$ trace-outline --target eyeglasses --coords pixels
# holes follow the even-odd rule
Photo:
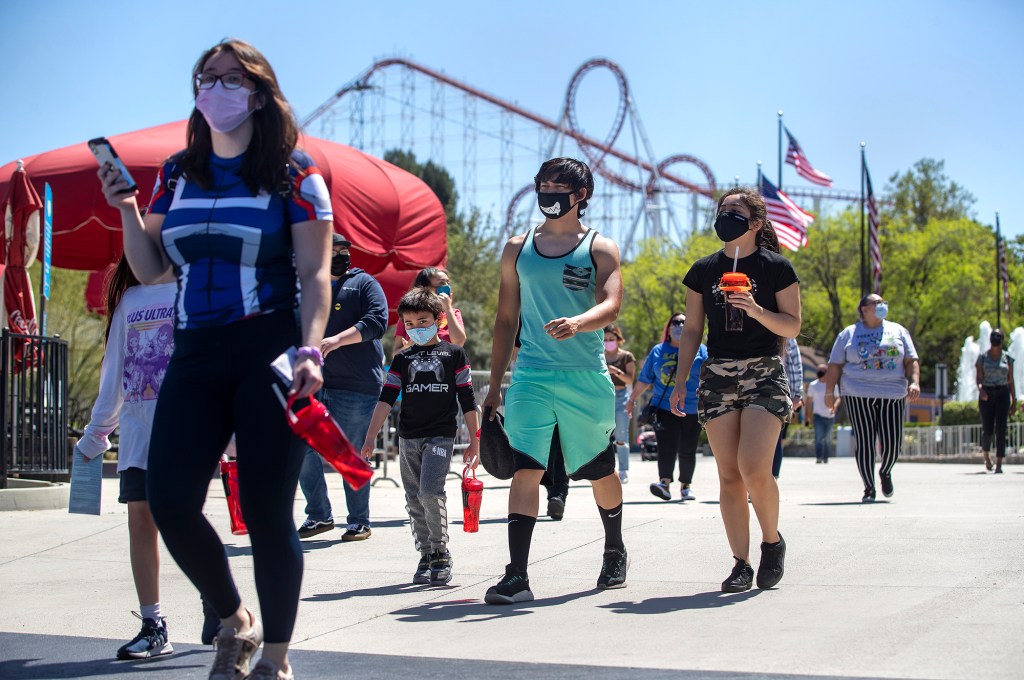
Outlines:
[[[879,304],[888,304],[886,300],[879,300],[875,301],[869,301],[865,303],[865,306],[873,306]]]
[[[252,79],[249,75],[245,73],[237,71],[233,71],[219,75],[208,73],[201,73],[196,75],[194,80],[196,89],[205,90],[213,88],[213,87],[219,79],[225,89],[232,90],[239,89],[243,84],[246,79]]]
[[[669,322],[669,325],[674,326],[683,326],[685,323],[685,319],[674,319]]]

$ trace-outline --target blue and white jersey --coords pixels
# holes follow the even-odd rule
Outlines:
[[[183,176],[177,178],[172,190],[167,183],[174,174],[174,160],[165,163],[158,175],[148,212],[165,215],[161,235],[163,247],[175,270],[178,286],[175,307],[175,326],[180,329],[221,326],[253,315],[295,307],[297,302],[297,281],[290,228],[292,224],[313,220],[333,220],[330,198],[325,181],[309,156],[297,150],[292,155],[289,167],[291,190],[287,195],[261,190],[255,196],[239,175],[244,155],[231,159],[223,159],[213,155],[210,161],[211,187],[205,190]]]

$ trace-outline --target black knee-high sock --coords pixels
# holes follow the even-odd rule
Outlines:
[[[624,550],[625,548],[622,537],[622,515],[623,505],[621,502],[616,508],[610,509],[605,509],[598,506],[599,511],[605,530],[605,549],[614,548],[620,550]]]
[[[537,521],[535,517],[513,513],[508,516],[508,534],[510,561],[513,568],[522,573],[526,573],[533,531]]]

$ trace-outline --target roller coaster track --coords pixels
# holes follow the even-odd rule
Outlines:
[[[712,199],[716,191],[716,182],[709,165],[692,155],[677,154],[657,162],[632,103],[627,79],[619,66],[608,59],[594,59],[583,64],[572,77],[564,99],[564,107],[560,122],[554,121],[432,69],[407,59],[391,58],[376,62],[356,78],[341,88],[307,117],[301,124],[306,128],[326,114],[344,97],[350,93],[372,89],[371,78],[378,72],[391,68],[411,70],[542,127],[576,141],[594,172],[611,183],[629,190],[650,195],[656,191],[691,192]],[[595,69],[607,69],[615,78],[620,92],[612,128],[602,141],[582,132],[576,112],[575,100],[584,76]],[[634,135],[639,132],[647,159],[620,150],[614,146],[631,115]],[[670,167],[679,163],[688,163],[696,166],[704,175],[707,184],[695,184],[669,171]],[[626,164],[638,168],[647,179],[630,179],[610,168],[605,161],[611,156]],[[510,231],[516,206],[534,187],[529,185],[518,192],[508,206],[505,229]]]

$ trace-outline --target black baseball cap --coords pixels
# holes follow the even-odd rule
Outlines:
[[[500,480],[507,480],[512,478],[515,472],[514,454],[503,426],[504,419],[501,413],[496,413],[494,420],[490,419],[490,408],[484,409],[481,431],[479,451],[480,455],[480,461],[486,471],[494,477]]]
[[[351,246],[351,242],[339,233],[335,232],[334,231],[332,239],[332,247],[341,245],[347,247]]]

